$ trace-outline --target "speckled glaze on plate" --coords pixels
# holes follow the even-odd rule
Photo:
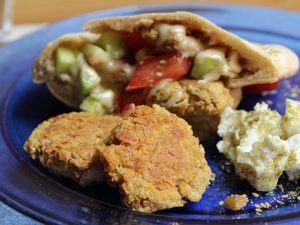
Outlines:
[[[136,6],[97,12],[66,20],[49,26],[44,29],[10,44],[0,49],[0,118],[1,122],[0,139],[0,197],[4,202],[28,215],[44,222],[58,224],[131,224],[182,223],[186,224],[195,223],[199,224],[206,223],[218,224],[227,223],[259,223],[280,224],[284,223],[298,224],[300,213],[300,204],[294,199],[280,197],[290,191],[298,191],[298,184],[288,183],[285,175],[279,180],[284,189],[277,188],[272,194],[261,194],[259,198],[254,198],[251,194],[254,190],[246,183],[238,180],[233,174],[233,168],[229,165],[224,165],[225,159],[218,153],[214,145],[206,145],[206,157],[216,177],[205,193],[201,201],[197,203],[188,203],[182,208],[167,210],[151,214],[145,214],[131,211],[120,204],[118,192],[104,183],[93,188],[83,189],[72,182],[55,176],[27,157],[22,147],[32,130],[42,121],[52,116],[72,110],[51,96],[45,85],[34,85],[31,80],[31,68],[34,61],[47,43],[65,33],[80,31],[83,24],[90,19],[102,17],[134,14],[148,12],[156,12],[184,10],[199,14],[221,26],[251,41],[266,43],[276,43],[286,45],[300,55],[300,14],[278,10],[235,5],[199,4],[167,4],[169,5]],[[296,76],[288,80],[281,81],[280,89],[276,92],[261,96],[246,96],[239,108],[251,109],[256,102],[264,101],[283,114],[286,97],[300,100],[300,72]],[[247,193],[253,203],[248,204],[245,210],[234,213],[226,210],[219,202],[223,200],[229,195],[234,193],[239,194]],[[254,204],[267,202],[276,208],[262,211],[261,215],[256,215]],[[276,200],[283,201],[283,205],[279,204]]]

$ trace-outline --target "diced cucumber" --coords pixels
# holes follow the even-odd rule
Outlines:
[[[197,63],[195,62],[194,61],[194,65],[192,69],[191,76],[197,79],[199,79],[203,78],[204,75],[209,73],[216,69],[217,69],[220,64],[220,60],[215,58],[206,58],[202,60],[200,60],[202,61]]]
[[[85,58],[83,54],[84,53],[78,53],[76,57],[76,59],[75,63],[73,63],[69,69],[69,72],[71,76],[72,76],[74,80],[77,80],[80,73],[80,72],[82,65],[86,64]]]
[[[75,63],[78,52],[76,50],[66,47],[61,46],[56,50],[55,61],[56,72],[59,73],[59,74],[68,72],[68,71],[73,63]]]
[[[110,113],[113,111],[114,107],[113,108],[114,102],[114,93],[113,91],[109,89],[105,89],[100,86],[98,86],[98,87],[94,89],[88,97],[81,103],[80,108],[81,110],[90,112],[101,115],[105,114]]]
[[[91,65],[107,64],[110,60],[110,57],[108,53],[103,50],[103,49],[96,45],[90,44],[85,44],[82,49],[83,52],[88,61]]]
[[[86,64],[83,64],[81,67],[80,71],[79,80],[80,84],[80,88],[83,94],[89,94],[91,90],[99,84],[101,80],[100,76],[98,74],[93,68]]]
[[[103,105],[108,110],[106,111],[111,112],[113,111],[114,99],[114,92],[112,90],[108,89],[97,89],[93,91],[90,95],[98,99]]]
[[[224,53],[221,51],[213,49],[209,49],[211,50],[206,50],[198,53],[195,58],[194,61],[193,67],[191,72],[191,76],[197,79],[204,79],[205,75],[209,74],[210,73],[215,72],[217,73],[220,68],[224,63],[225,59],[224,57]]]
[[[88,96],[87,99],[86,97],[82,103],[81,102],[80,109],[83,111],[89,112],[101,115],[103,115],[107,113],[106,109],[103,105],[99,99],[93,96]]]
[[[127,51],[127,49],[126,45],[124,41],[121,33],[112,31],[107,31],[102,33],[101,32],[101,36],[98,42],[98,45],[110,54],[113,58],[118,59],[123,58]]]

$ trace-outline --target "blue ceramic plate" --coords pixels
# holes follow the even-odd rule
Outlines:
[[[277,43],[288,46],[300,55],[300,14],[278,10],[232,5],[173,4],[136,7],[138,6],[103,11],[72,18],[49,26],[42,30],[8,45],[0,49],[0,117],[1,121],[0,140],[0,196],[3,201],[15,208],[37,219],[48,223],[87,224],[109,224],[113,223],[126,224],[154,224],[159,222],[198,223],[241,223],[266,222],[278,224],[283,221],[297,224],[297,218],[300,214],[300,204],[294,199],[280,197],[290,191],[298,191],[297,184],[289,183],[284,175],[280,181],[284,189],[277,189],[271,194],[261,194],[259,198],[254,198],[251,194],[254,190],[244,182],[239,181],[233,174],[233,167],[224,165],[224,159],[216,150],[214,146],[206,146],[207,152],[206,157],[212,169],[216,175],[216,179],[210,186],[199,203],[187,203],[185,207],[162,211],[149,215],[131,211],[120,204],[118,192],[103,183],[94,188],[82,189],[72,182],[52,175],[33,161],[27,157],[22,147],[32,130],[40,123],[50,117],[70,110],[51,96],[45,85],[34,85],[31,80],[31,68],[38,55],[48,42],[65,33],[80,31],[83,24],[88,20],[101,17],[125,15],[149,12],[158,12],[184,10],[198,14],[235,33],[251,41],[265,43]],[[300,76],[299,72],[295,77],[281,83],[280,90],[276,93],[263,96],[247,96],[240,107],[246,109],[251,109],[256,102],[264,101],[282,113],[284,109],[285,101],[287,97],[298,99]],[[235,193],[240,194],[247,193],[252,202],[242,211],[234,213],[226,210],[219,203],[229,195]],[[274,209],[264,210],[260,216],[255,213],[254,203],[270,203]],[[280,200],[285,204],[279,204],[276,200]]]

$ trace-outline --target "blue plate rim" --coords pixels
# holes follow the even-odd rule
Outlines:
[[[146,9],[150,10],[156,7],[160,7],[162,6],[166,7],[171,6],[175,8],[189,5],[188,6],[192,7],[193,6],[203,6],[203,7],[207,6],[230,7],[234,6],[241,7],[249,7],[246,5],[226,4],[207,4],[189,3],[191,4],[183,3],[178,3],[176,4],[154,4],[139,6],[135,6],[123,7],[105,10],[91,13],[91,14],[96,13],[112,13],[116,11],[123,10],[125,11],[130,10],[138,11],[141,9]],[[0,199],[20,211],[39,220],[44,222],[59,223],[59,221],[55,221],[50,218],[44,218],[44,216],[34,211],[31,211],[22,207],[17,201],[13,201],[13,199],[9,199],[7,196],[3,196],[2,190],[0,193]],[[5,99],[6,99],[6,103],[1,106],[1,118],[5,118],[5,106],[9,98],[9,96],[17,83],[19,79],[17,79],[6,94]],[[290,11],[275,9],[271,9],[263,7],[255,7],[251,6],[252,9],[258,8],[266,10],[270,10],[287,13],[295,13]],[[83,16],[83,15],[71,18],[49,25],[41,30],[47,30],[49,26],[52,26],[63,22],[69,20]],[[293,213],[289,214],[285,217],[286,216],[276,216],[280,219],[284,218],[288,218],[300,215],[298,211],[297,213]],[[4,142],[9,142],[9,138],[7,136],[5,126],[1,125],[2,131],[7,138]],[[252,222],[254,219],[243,219],[234,221],[235,222],[243,223],[244,222]],[[227,221],[234,222],[231,220],[221,221],[217,220],[213,220],[210,222],[217,223],[222,223]],[[272,216],[271,220],[268,220],[268,218],[263,218],[263,221],[271,221],[275,219],[279,219]],[[12,146],[14,145],[11,143],[6,143]],[[8,44],[5,48],[9,47],[11,45]],[[17,41],[15,42],[20,42],[23,38]],[[157,217],[152,215],[151,215],[151,218]],[[159,215],[158,219],[163,219]],[[31,34],[25,37],[29,37],[33,34]],[[88,13],[84,15],[89,15]]]

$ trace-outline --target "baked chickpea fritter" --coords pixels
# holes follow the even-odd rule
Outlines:
[[[24,145],[24,148],[33,159],[38,159],[44,167],[48,168],[52,172],[58,175],[70,178],[76,181],[82,186],[88,186],[100,182],[103,178],[103,168],[99,159],[98,150],[100,148],[104,145],[103,141],[109,136],[113,128],[114,128],[120,123],[122,119],[116,116],[99,116],[85,112],[75,112],[67,114],[63,114],[49,119],[41,124],[34,130],[29,138]]]
[[[191,127],[182,119],[155,104],[152,108],[147,106],[139,106],[131,111],[125,117],[122,122],[114,131],[108,147],[99,153],[110,183],[114,185],[118,185],[123,195],[123,203],[135,210],[145,212],[152,212],[169,208],[183,206],[187,200],[195,201],[199,201],[209,183],[211,176],[211,171],[204,157],[204,150],[198,139],[194,137]]]
[[[163,81],[151,90],[150,91],[147,98],[147,105],[157,104],[185,119],[188,123],[192,125],[196,135],[202,140],[216,136],[218,125],[220,121],[220,114],[228,107],[236,108],[242,98],[240,89],[227,89],[222,82],[214,82],[200,83],[195,80],[181,80],[179,81]]]

